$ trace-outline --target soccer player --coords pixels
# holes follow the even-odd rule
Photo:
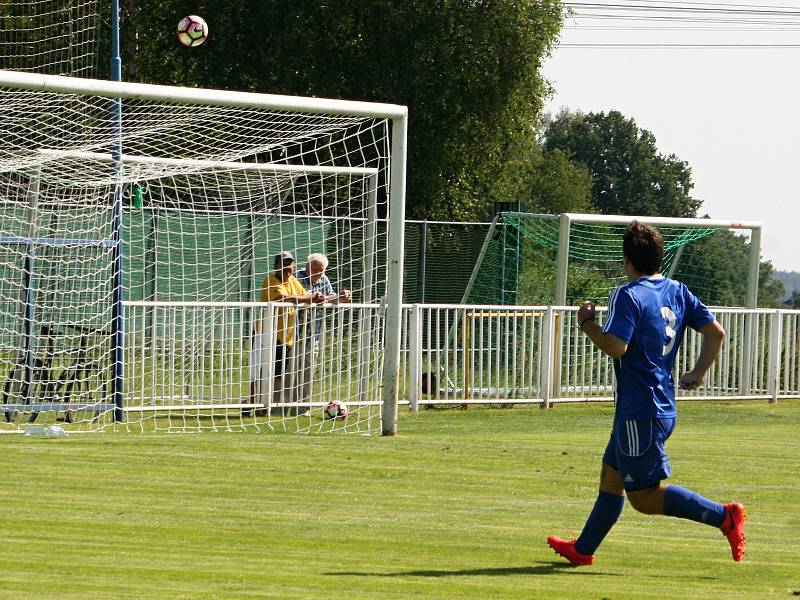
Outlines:
[[[579,537],[565,540],[555,536],[548,536],[548,546],[576,566],[593,564],[595,551],[621,515],[626,494],[633,508],[643,513],[678,517],[720,528],[730,544],[733,560],[740,561],[745,553],[745,508],[740,502],[720,504],[680,486],[662,484],[672,473],[664,445],[676,426],[675,390],[672,374],[676,354],[688,325],[702,335],[701,351],[692,369],[681,376],[679,386],[690,391],[698,387],[720,350],[725,333],[709,309],[682,284],[661,275],[659,271],[663,257],[663,237],[654,227],[634,221],[628,227],[623,240],[624,266],[629,282],[616,288],[610,295],[607,316],[602,328],[595,321],[595,305],[585,301],[578,310],[578,326],[601,351],[613,358],[616,380],[615,415],[611,435],[603,457],[598,497]]]

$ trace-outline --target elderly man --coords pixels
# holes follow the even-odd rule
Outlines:
[[[319,343],[324,317],[324,311],[316,308],[310,308],[298,319],[297,346],[295,356],[297,363],[297,378],[298,396],[300,402],[308,402],[311,396],[313,376],[317,359]],[[304,288],[306,292],[319,295],[322,302],[337,304],[341,302],[348,302],[351,298],[351,292],[346,289],[337,294],[325,272],[329,262],[326,256],[320,253],[314,253],[309,256],[305,268],[297,271],[297,278]]]

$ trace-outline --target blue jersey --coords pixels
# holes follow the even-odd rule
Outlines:
[[[602,329],[628,344],[627,352],[614,362],[616,378],[616,412],[619,419],[641,419],[649,417],[670,418],[676,416],[675,395],[673,371],[676,354],[687,326],[698,329],[716,319],[708,308],[681,283],[658,275],[643,277],[614,289],[609,298],[609,311]]]

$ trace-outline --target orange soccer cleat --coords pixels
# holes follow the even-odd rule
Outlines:
[[[559,555],[569,560],[572,565],[577,566],[582,566],[591,565],[594,559],[594,555],[584,555],[578,552],[575,546],[576,539],[574,537],[570,540],[565,540],[555,536],[548,536],[547,541],[548,545]]]
[[[734,501],[725,505],[725,515],[720,528],[730,543],[732,557],[734,561],[741,561],[744,556],[746,546],[746,542],[744,530],[747,514],[744,506],[739,502]]]

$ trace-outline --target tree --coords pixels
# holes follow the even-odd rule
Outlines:
[[[768,261],[762,261],[759,266],[759,279],[758,306],[762,307],[779,308],[782,306],[782,301],[785,291],[783,283],[775,277],[775,271],[773,265]]]
[[[800,309],[800,290],[793,290],[789,299],[785,301],[785,305],[791,309]]]
[[[681,217],[695,217],[702,202],[689,195],[693,187],[690,166],[673,155],[665,156],[658,152],[654,135],[617,111],[606,113],[561,113],[546,123],[544,149],[551,152],[561,151],[572,160],[585,167],[592,179],[591,202],[594,208],[606,214]],[[728,306],[745,305],[748,267],[747,239],[729,232],[719,232],[687,247],[680,260],[675,276],[684,282],[708,304]],[[760,262],[758,306],[773,307],[779,305],[784,287],[775,277],[771,262]]]
[[[394,0],[338,0],[328,3],[230,0],[138,0],[130,17],[134,25],[135,55],[126,57],[141,81],[276,93],[387,102],[409,105],[409,129],[407,187],[409,217],[472,219],[489,203],[493,188],[500,185],[510,148],[531,148],[547,85],[538,72],[543,58],[550,50],[559,31],[562,17],[559,0],[438,0],[434,2],[398,2]],[[180,46],[175,39],[175,26],[180,17],[191,12],[204,16],[211,32],[205,46],[190,49]]]
[[[517,201],[524,211],[537,213],[558,214],[565,212],[576,212],[581,213],[596,212],[591,203],[592,180],[585,167],[573,161],[561,150],[543,151],[537,142],[526,150],[512,149],[503,165],[496,184],[491,191],[490,198],[495,202]]]
[[[658,152],[653,134],[638,127],[632,119],[626,118],[617,110],[606,113],[575,113],[563,112],[550,122],[545,132],[544,148],[551,151],[559,149],[574,161],[584,166],[592,177],[591,203],[603,214],[639,215],[682,217],[694,217],[701,202],[690,195],[693,186],[689,164],[672,155],[664,156]]]
[[[596,211],[591,202],[592,178],[585,167],[570,160],[566,154],[558,148],[553,150],[542,152],[541,158],[534,163],[534,171],[526,202],[526,209],[531,212],[559,214],[565,212],[590,213]]]

